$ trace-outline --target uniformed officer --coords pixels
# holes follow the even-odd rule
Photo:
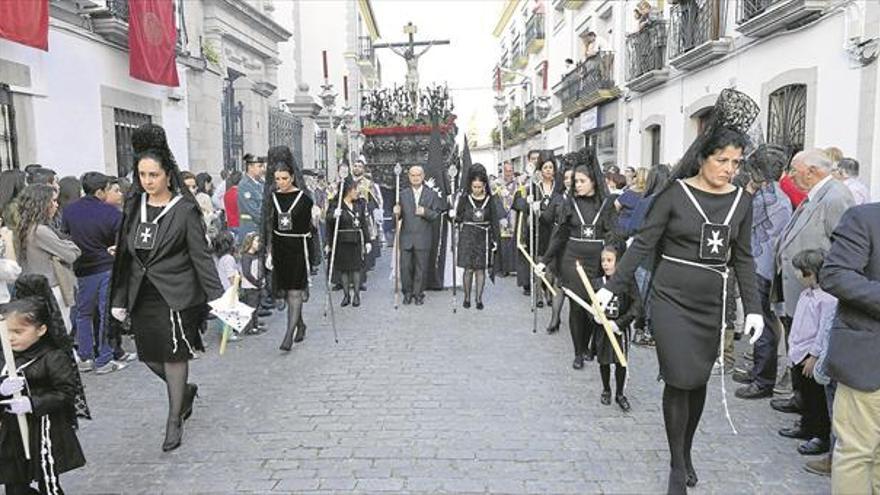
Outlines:
[[[238,186],[238,203],[240,215],[240,235],[242,239],[250,232],[261,232],[262,202],[264,189],[263,178],[266,167],[266,157],[248,157],[245,164],[245,174]]]

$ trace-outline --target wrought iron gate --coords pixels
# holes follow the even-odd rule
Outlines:
[[[132,170],[134,165],[134,153],[132,147],[132,133],[139,127],[144,124],[151,123],[152,119],[150,115],[122,109],[114,108],[114,126],[116,147],[117,175],[120,177],[127,177]]]
[[[15,124],[15,113],[12,98],[12,94],[7,84],[0,84],[0,170],[15,169],[19,168],[17,144],[17,138]]]
[[[223,128],[223,152],[224,168],[227,170],[241,170],[242,166],[243,148],[244,143],[243,136],[243,104],[240,102],[236,104],[235,99],[235,92],[233,86],[234,78],[231,77],[225,80],[221,109]]]
[[[324,172],[325,176],[327,176],[328,170],[328,153],[327,130],[323,129],[319,129],[315,134],[315,161],[314,168]]]
[[[792,154],[804,149],[806,126],[806,103],[807,87],[803,84],[793,84],[782,87],[770,94],[768,110],[768,131],[767,142],[786,146]]]

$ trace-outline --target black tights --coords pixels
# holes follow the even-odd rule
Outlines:
[[[289,290],[285,292],[288,310],[287,321],[287,329],[282,344],[282,348],[289,350],[293,343],[294,331],[297,326],[304,327],[302,312],[302,307],[308,298],[308,291],[302,290]]]
[[[592,316],[585,310],[580,305],[572,303],[570,306],[569,317],[569,325],[575,352],[575,356],[586,356],[589,350],[590,341],[593,333]]]
[[[706,385],[696,389],[685,390],[666,384],[664,388],[662,406],[667,437],[671,458],[671,468],[668,486],[668,494],[686,494],[686,482],[688,476],[696,476],[691,457],[693,438],[702,414],[706,396]]]
[[[627,368],[616,363],[615,368],[615,393],[618,397],[623,395],[627,372]],[[610,371],[611,365],[604,365],[600,364],[600,373],[603,385],[603,390],[606,392],[610,392]]]
[[[471,298],[471,292],[475,281],[476,283],[476,302],[482,302],[482,297],[485,284],[485,280],[486,274],[485,270],[464,269],[464,282],[463,286],[464,290],[464,299],[469,302]]]
[[[149,369],[166,383],[167,392],[169,404],[168,421],[177,420],[181,417],[181,413],[188,379],[188,361],[180,362],[143,362]]]
[[[354,286],[353,287],[355,294],[359,293],[362,280],[362,273],[359,269],[355,271],[346,271],[341,273],[342,285],[345,296],[350,294],[350,286]]]

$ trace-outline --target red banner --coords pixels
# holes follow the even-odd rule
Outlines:
[[[130,74],[133,78],[153,83],[175,87],[179,85],[176,63],[176,31],[174,23],[174,8],[172,0],[129,0],[129,28]]]
[[[49,7],[48,0],[0,0],[0,37],[36,48],[48,51],[48,37]]]

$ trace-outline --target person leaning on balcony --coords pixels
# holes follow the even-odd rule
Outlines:
[[[607,42],[602,38],[597,36],[597,34],[593,31],[588,31],[584,38],[585,50],[585,58],[589,59],[601,52],[608,51]]]

